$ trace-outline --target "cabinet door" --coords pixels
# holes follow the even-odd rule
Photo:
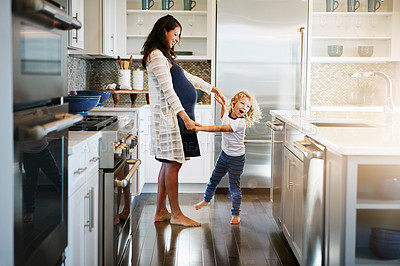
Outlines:
[[[71,196],[68,199],[68,243],[66,259],[66,265],[69,266],[81,265],[85,265],[85,253],[84,228],[84,224],[85,214],[84,205],[85,203],[84,198],[85,190],[85,186],[83,185]]]
[[[294,160],[294,156],[285,146],[284,153],[284,168],[283,191],[283,221],[282,228],[289,241],[292,237],[293,229],[293,219],[294,197],[293,190],[295,170],[296,165]]]
[[[99,209],[98,200],[98,189],[99,191],[98,182],[99,176],[98,177],[98,171],[88,178],[86,185],[85,198],[85,247],[85,266],[98,265],[98,207]]]
[[[112,0],[104,0],[103,3],[103,50],[104,54],[112,56],[116,55],[116,18],[117,20],[116,11],[116,1]]]
[[[84,4],[83,0],[73,0],[71,1],[70,10],[70,15],[82,23],[82,25],[81,29],[75,30],[70,30],[69,33],[69,48],[74,49],[83,49],[84,47]]]

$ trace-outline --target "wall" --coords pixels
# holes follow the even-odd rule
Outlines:
[[[380,77],[364,77],[359,79],[351,77],[347,74],[357,72],[369,72],[380,71],[385,73],[390,76],[393,84],[393,94],[396,106],[400,106],[400,63],[390,62],[388,63],[354,64],[346,63],[312,63],[311,68],[310,99],[311,106],[333,106],[356,105],[372,106],[379,105],[384,105],[385,101],[386,85],[386,81]]]
[[[103,90],[108,84],[117,83],[119,66],[118,60],[114,59],[85,59],[69,55],[68,58],[68,91],[87,90]],[[181,62],[177,61],[186,71],[203,79],[209,83],[211,80],[211,62],[207,61],[191,62],[193,61]],[[122,104],[130,104],[130,99],[128,95],[122,95],[120,102]],[[142,69],[141,62],[134,60],[131,69]],[[201,100],[205,104],[210,104],[210,96],[205,93]],[[143,95],[139,95],[135,102],[146,102],[145,98]],[[144,88],[147,88],[147,75],[145,70],[144,77]],[[104,104],[113,104],[111,96]]]

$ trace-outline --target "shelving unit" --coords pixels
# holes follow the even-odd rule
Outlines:
[[[400,200],[387,200],[375,191],[384,178],[390,178],[397,177],[400,170],[400,158],[397,156],[385,156],[381,157],[365,156],[353,156],[348,158],[347,164],[346,205],[346,212],[345,231],[344,236],[346,245],[345,254],[345,265],[400,265],[400,259],[384,259],[375,255],[369,247],[371,232],[371,227],[379,227],[397,230],[400,230]]]
[[[311,62],[325,63],[376,63],[399,60],[400,56],[396,48],[399,44],[400,39],[398,29],[400,4],[396,1],[390,0],[383,2],[380,9],[376,12],[368,12],[368,0],[360,0],[360,8],[354,12],[347,12],[347,1],[339,1],[339,8],[333,12],[325,12],[326,1],[320,0],[314,0],[311,5],[310,32],[310,55]],[[327,49],[328,45],[343,45],[343,54],[339,57],[329,57]],[[374,46],[374,51],[372,57],[360,57],[358,54],[358,46]]]
[[[192,53],[192,55],[183,55],[178,57],[179,60],[211,60],[214,54],[213,41],[214,43],[215,22],[215,0],[196,0],[196,6],[191,10],[184,10],[183,1],[176,1],[173,7],[169,10],[161,10],[161,1],[155,3],[153,7],[149,10],[142,10],[142,2],[139,0],[127,0],[126,5],[126,57],[132,55],[136,59],[142,59],[141,51],[144,43],[155,22],[162,16],[169,14],[175,17],[182,25],[182,34],[180,43],[176,45],[175,50],[187,53]]]

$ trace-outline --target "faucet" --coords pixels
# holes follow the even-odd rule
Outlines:
[[[357,77],[355,78],[366,77],[379,76],[385,79],[386,83],[387,83],[386,96],[386,101],[384,109],[385,112],[389,113],[393,113],[394,111],[393,95],[392,82],[389,76],[386,74],[382,72],[362,72],[358,73],[353,73],[349,74],[351,78],[352,77]]]

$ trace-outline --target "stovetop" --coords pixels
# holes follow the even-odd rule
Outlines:
[[[118,118],[117,116],[99,116],[87,115],[79,122],[70,127],[69,128],[70,131],[98,131],[116,122],[117,122]]]

